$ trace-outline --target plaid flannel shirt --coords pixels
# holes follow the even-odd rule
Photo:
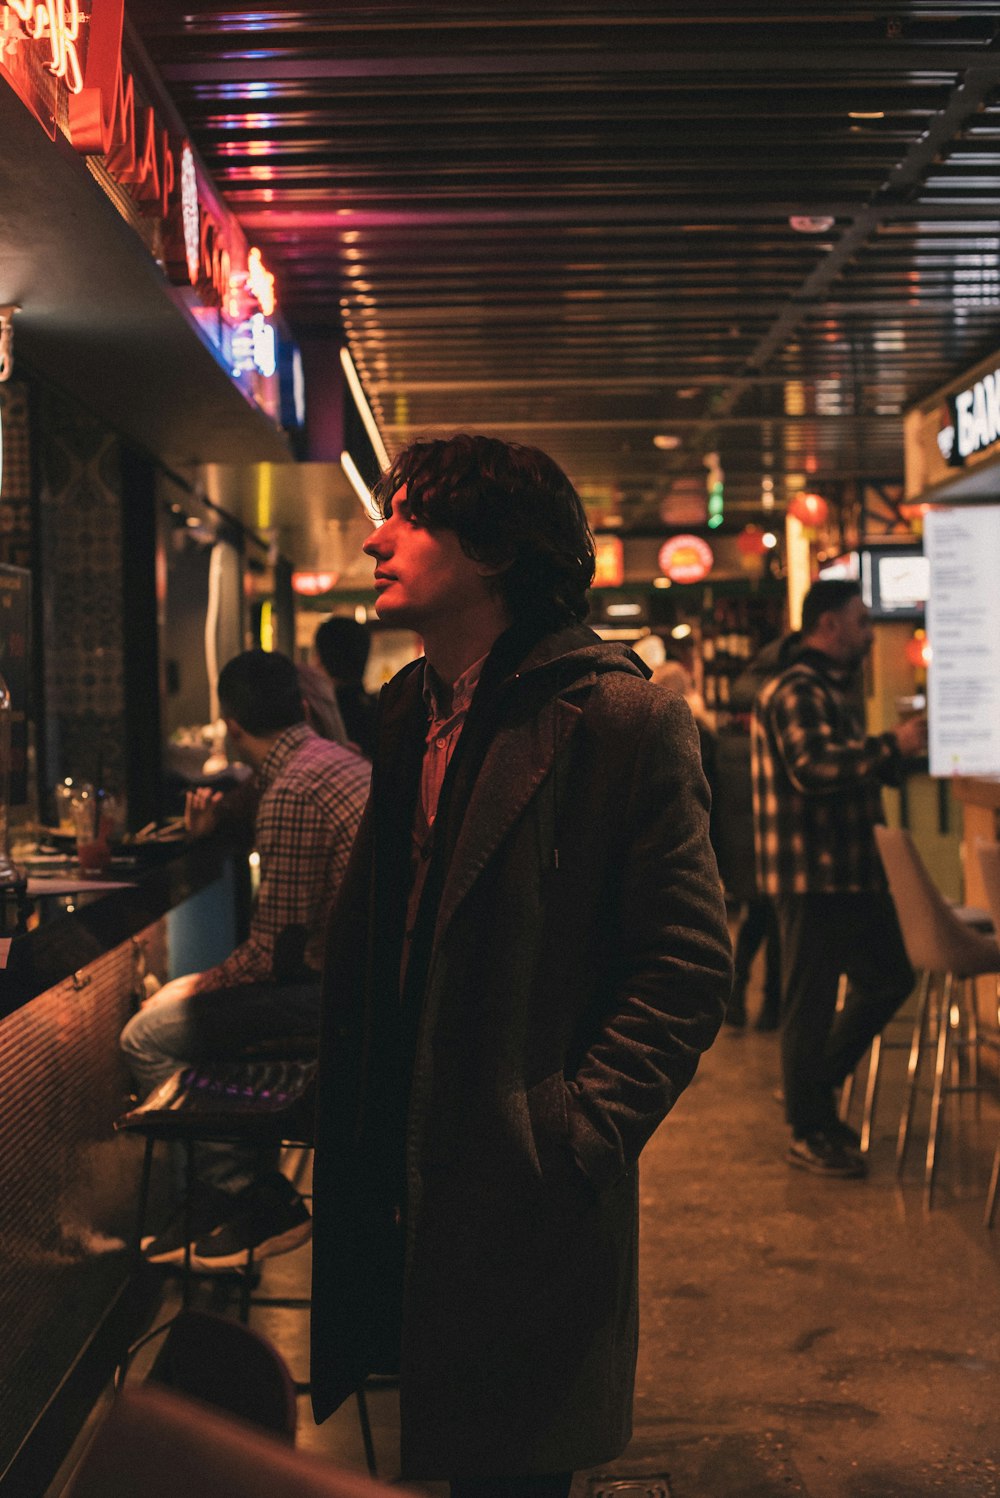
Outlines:
[[[880,783],[898,783],[900,768],[898,746],[892,733],[866,737],[861,713],[850,692],[850,677],[819,651],[807,650],[792,666],[764,686],[755,702],[751,724],[751,742],[755,844],[758,887],[766,895],[884,890],[885,879],[873,834],[874,825],[883,821]]]
[[[200,975],[196,991],[270,980],[275,939],[286,926],[301,925],[307,929],[305,961],[317,974],[321,970],[327,918],[348,860],[368,794],[371,764],[353,752],[316,734],[302,722],[285,730],[272,746],[256,777],[260,794],[255,823],[255,845],[260,858],[260,882],[248,937],[225,961]]]

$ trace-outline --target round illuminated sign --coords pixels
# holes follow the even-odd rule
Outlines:
[[[292,587],[295,592],[304,596],[318,596],[330,591],[337,583],[340,574],[333,572],[321,572],[297,571],[292,573]]]
[[[703,580],[711,572],[714,562],[714,555],[709,545],[702,538],[687,534],[672,537],[662,545],[658,554],[658,563],[661,573],[675,583],[696,583]]]

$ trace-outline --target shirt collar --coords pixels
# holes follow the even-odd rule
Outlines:
[[[264,790],[271,784],[285,764],[307,739],[313,736],[313,731],[306,722],[299,722],[285,729],[273,743],[257,772],[257,781],[260,789]]]
[[[452,686],[450,707],[445,714],[442,706],[443,684],[429,662],[425,663],[423,694],[432,722],[439,722],[446,718],[450,719],[467,712],[480,678],[487,656],[484,655],[461,674]]]

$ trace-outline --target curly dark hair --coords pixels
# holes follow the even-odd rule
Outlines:
[[[431,529],[450,529],[456,533],[464,552],[473,560],[502,568],[495,579],[511,620],[531,615],[559,626],[584,620],[588,612],[587,590],[594,575],[595,548],[582,503],[570,480],[552,459],[537,449],[480,435],[457,434],[447,439],[417,441],[402,451],[374,488],[373,496],[384,518],[391,514],[392,498],[404,485],[411,514]]]

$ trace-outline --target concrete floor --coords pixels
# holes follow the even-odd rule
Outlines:
[[[970,1098],[949,1117],[938,1197],[928,1214],[919,1184],[927,1106],[918,1115],[912,1158],[902,1187],[895,1180],[894,1148],[903,1062],[901,1051],[888,1053],[868,1181],[824,1181],[785,1164],[786,1130],[774,1092],[779,1079],[775,1036],[724,1030],[688,1092],[644,1152],[642,1167],[642,1333],[633,1442],[611,1472],[580,1473],[572,1498],[838,1498],[997,1498],[1000,1490],[1000,1229],[984,1230],[982,1214],[993,1150],[1000,1131],[1000,1106],[984,1099],[978,1121]],[[318,1429],[303,1399],[300,1445],[360,1469],[364,1461],[353,1401]],[[252,1323],[281,1347],[297,1377],[307,1377],[304,1312],[258,1308]],[[380,1476],[398,1477],[396,1394],[389,1388],[368,1392]],[[300,1293],[307,1285],[309,1249],[268,1263],[262,1289],[271,1294]]]

